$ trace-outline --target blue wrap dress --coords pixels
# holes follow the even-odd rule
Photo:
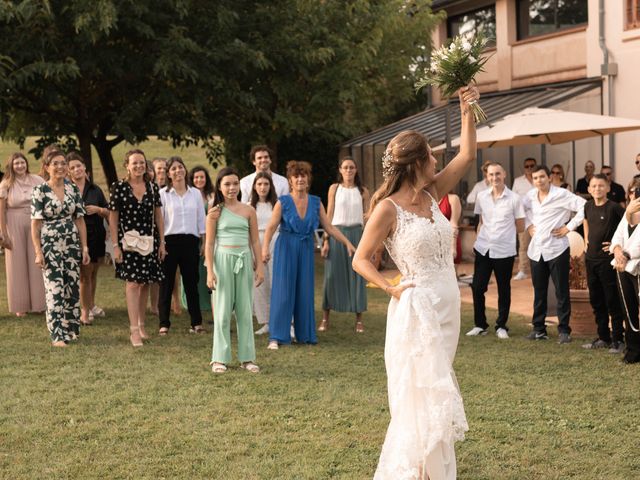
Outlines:
[[[314,299],[314,259],[315,239],[314,232],[319,226],[320,198],[309,194],[307,210],[304,219],[299,216],[293,199],[289,194],[279,197],[282,212],[279,234],[274,248],[273,277],[269,322],[270,340],[283,344],[291,344],[290,327],[292,315],[294,320],[294,329],[296,338],[299,343],[317,344],[315,322]]]

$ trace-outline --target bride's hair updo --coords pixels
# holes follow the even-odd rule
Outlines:
[[[415,186],[418,179],[418,171],[422,168],[429,157],[429,150],[426,138],[419,132],[412,130],[407,130],[398,134],[390,141],[382,158],[382,163],[384,182],[376,191],[371,199],[368,215],[370,215],[377,204],[397,191],[405,181]]]

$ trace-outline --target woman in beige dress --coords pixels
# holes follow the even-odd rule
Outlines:
[[[22,153],[13,153],[8,159],[3,180],[0,184],[0,230],[2,245],[5,249],[8,304],[9,311],[19,317],[23,316],[28,312],[41,312],[45,310],[45,297],[42,273],[35,263],[35,254],[31,240],[30,206],[33,187],[44,182],[42,178],[29,172],[28,162]]]

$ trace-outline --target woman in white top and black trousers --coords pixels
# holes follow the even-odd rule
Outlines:
[[[628,192],[630,201],[627,207],[625,215],[620,222],[611,240],[610,249],[614,256],[613,265],[617,272],[618,286],[625,318],[625,342],[626,346],[622,361],[629,364],[634,363],[640,363],[640,322],[639,307],[640,275],[640,230],[638,226],[640,222],[640,178],[636,178],[628,185]]]
[[[325,234],[321,253],[325,259],[323,311],[323,318],[317,330],[326,331],[328,326],[330,311],[351,312],[356,314],[356,320],[355,329],[356,333],[363,333],[362,312],[367,311],[367,302],[364,279],[354,271],[351,264],[352,260],[344,246]],[[328,195],[328,204],[327,215],[332,224],[338,228],[349,240],[356,248],[363,233],[364,217],[364,205],[369,203],[369,192],[361,183],[354,160],[346,156],[339,161],[337,182],[330,187]]]
[[[204,245],[205,223],[205,212],[202,196],[199,189],[186,185],[187,168],[180,157],[171,157],[168,162],[166,186],[160,190],[166,247],[167,254],[163,264],[165,278],[160,285],[159,306],[160,336],[167,335],[169,331],[171,303],[177,268],[179,267],[185,292],[189,314],[191,319],[190,333],[204,333],[199,302],[198,284],[199,274],[200,245]]]

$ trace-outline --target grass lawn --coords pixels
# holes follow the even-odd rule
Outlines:
[[[154,316],[147,319],[152,339],[135,351],[129,344],[123,285],[114,279],[110,267],[102,267],[97,302],[107,310],[107,317],[82,330],[79,342],[64,350],[51,349],[43,317],[34,314],[22,319],[0,315],[3,332],[0,341],[0,479],[32,479],[363,479],[372,478],[389,419],[383,353],[387,297],[377,290],[370,293],[365,335],[354,335],[352,316],[334,315],[329,332],[319,334],[318,346],[291,346],[274,352],[266,350],[267,338],[257,337],[258,362],[264,371],[256,376],[234,367],[222,375],[214,376],[207,365],[211,355],[211,335],[189,335],[187,315],[175,318],[169,337],[159,339]],[[553,341],[533,344],[521,339],[528,329],[522,316],[510,319],[512,339],[502,342],[492,335],[471,339],[462,335],[455,365],[470,426],[466,441],[458,445],[459,478],[471,480],[493,479],[633,479],[640,470],[639,402],[640,368],[622,365],[616,355],[582,350],[579,340],[562,348]],[[0,312],[6,312],[5,279],[0,275]],[[463,306],[463,333],[471,327],[471,308]],[[316,288],[316,305],[320,305],[321,288]],[[322,285],[319,266],[316,285]]]

